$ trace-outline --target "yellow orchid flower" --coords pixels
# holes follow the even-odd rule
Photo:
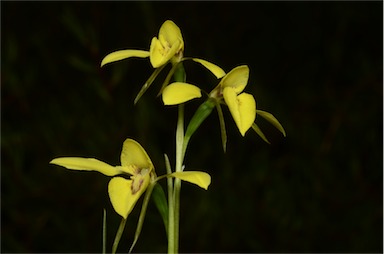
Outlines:
[[[256,103],[254,97],[250,94],[244,93],[242,92],[245,88],[247,84],[249,75],[249,70],[248,66],[244,65],[235,68],[223,77],[219,84],[210,94],[210,98],[212,98],[219,102],[223,99],[225,103],[228,107],[233,118],[242,136],[244,136],[247,130],[251,128],[256,116]],[[176,82],[167,86],[163,91],[162,98],[165,105],[173,105],[182,103],[192,99],[201,97],[200,88],[193,85],[181,82]]]
[[[275,117],[271,113],[260,110],[256,110],[256,103],[254,98],[252,95],[242,92],[245,88],[247,84],[249,76],[249,69],[247,65],[242,65],[235,68],[228,73],[221,81],[218,87],[211,92],[211,96],[217,96],[218,93],[223,95],[224,100],[228,107],[242,135],[244,136],[247,130],[252,127],[255,131],[265,142],[270,143],[261,130],[254,121],[258,114],[269,122],[282,133],[285,138],[286,133],[283,127]]]
[[[149,51],[132,49],[122,50],[113,52],[104,57],[101,63],[101,67],[107,64],[129,58],[134,57],[145,58],[149,57],[151,65],[155,70],[145,83],[135,99],[135,104],[141,96],[149,87],[164,67],[170,62],[174,65],[173,66],[163,84],[161,91],[162,92],[164,87],[168,84],[171,77],[176,69],[178,63],[187,60],[192,60],[202,65],[214,74],[218,78],[222,78],[226,73],[218,66],[205,60],[197,58],[183,58],[184,48],[184,43],[180,28],[171,20],[166,20],[159,29],[158,37],[153,37],[151,42]]]
[[[160,28],[158,38],[154,37],[151,42],[150,49],[149,51],[141,50],[121,50],[113,52],[104,57],[101,63],[101,66],[110,63],[132,57],[136,57],[143,58],[150,57],[150,61],[153,67],[157,68],[162,66],[169,62],[172,58],[176,61],[180,60],[183,56],[184,44],[181,32],[178,26],[171,20],[166,20]]]
[[[183,55],[184,47],[184,43],[181,32],[179,28],[173,21],[168,20],[163,23],[160,29],[158,38],[154,37],[152,40],[150,47],[150,61],[153,67],[157,68],[165,64],[172,59],[175,62],[179,62]]]
[[[148,155],[139,143],[131,139],[126,139],[123,144],[123,148],[121,154],[121,166],[113,166],[93,158],[63,157],[54,159],[49,163],[62,166],[68,169],[76,170],[97,171],[108,176],[114,176],[110,181],[108,185],[108,191],[111,202],[116,212],[124,218],[126,219],[139,198],[145,191],[150,181],[155,175],[153,171],[154,167]],[[118,176],[126,174],[131,175],[129,179]]]
[[[127,218],[140,197],[146,190],[150,183],[154,183],[158,180],[164,177],[176,177],[182,180],[190,182],[197,185],[202,188],[207,189],[211,180],[208,173],[196,171],[190,171],[175,173],[156,178],[154,167],[148,155],[142,146],[134,140],[127,138],[124,142],[120,158],[121,162],[121,166],[112,166],[99,160],[92,158],[70,157],[62,157],[54,159],[49,163],[65,167],[68,169],[75,170],[96,171],[108,176],[113,176],[108,185],[108,192],[114,210],[125,219]],[[118,175],[130,175],[130,180]]]
[[[249,76],[249,69],[247,65],[242,65],[237,67],[233,69],[225,76],[223,78],[219,84],[219,93],[223,95],[224,100],[227,105],[234,120],[243,137],[249,128],[250,129],[256,117],[256,103],[253,95],[241,92],[245,89],[247,84]],[[213,94],[217,94],[217,92],[213,90]]]

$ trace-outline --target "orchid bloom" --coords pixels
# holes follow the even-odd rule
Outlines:
[[[248,81],[249,75],[249,69],[247,65],[242,65],[237,67],[233,69],[225,76],[223,78],[219,84],[218,89],[219,97],[222,93],[224,100],[227,105],[234,120],[242,136],[244,136],[247,131],[252,125],[255,120],[256,116],[256,103],[253,95],[247,93],[243,93]],[[217,93],[215,90],[211,92],[211,96],[215,96]]]
[[[184,43],[180,28],[171,20],[167,20],[161,26],[157,37],[152,38],[149,51],[131,49],[115,51],[104,57],[101,63],[101,66],[128,58],[134,57],[145,58],[149,57],[151,65],[155,70],[144,85],[135,100],[135,104],[141,96],[149,87],[164,67],[170,62],[171,62],[174,68],[171,69],[168,76],[164,82],[162,89],[167,85],[176,68],[177,64],[185,60],[192,60],[201,64],[210,71],[218,78],[222,78],[226,73],[218,66],[205,60],[197,58],[183,58],[184,48]]]
[[[101,65],[102,66],[109,63],[121,60],[132,57],[136,57],[143,58],[150,57],[150,61],[153,67],[157,68],[168,63],[171,59],[176,58],[173,60],[177,61],[182,57],[184,48],[184,44],[181,32],[174,22],[167,20],[161,25],[159,32],[159,36],[153,38],[150,47],[150,51],[140,50],[133,50],[129,49],[116,51],[109,54],[102,60]]]
[[[221,103],[223,98],[226,105],[227,105],[234,120],[242,136],[244,136],[248,129],[250,129],[256,117],[256,103],[254,98],[251,94],[243,93],[248,81],[249,73],[249,69],[247,65],[242,65],[235,68],[223,77],[218,86],[210,93],[210,97]],[[163,101],[165,105],[173,105],[185,102],[201,96],[200,88],[190,84],[179,82],[175,82],[166,87],[163,92]]]
[[[249,68],[246,64],[233,69],[222,79],[217,88],[214,89],[210,94],[211,97],[223,97],[240,132],[244,136],[247,131],[252,127],[255,131],[265,142],[270,143],[261,130],[255,122],[256,114],[259,115],[270,123],[282,133],[285,138],[286,133],[283,127],[275,117],[271,113],[261,110],[256,110],[256,102],[252,94],[248,94],[243,92],[247,84],[249,77]]]
[[[183,55],[184,47],[184,43],[181,32],[178,26],[173,22],[168,20],[163,23],[160,29],[158,38],[156,37],[153,38],[150,47],[150,61],[153,67],[157,68],[165,64],[172,59],[175,62],[179,62]]]
[[[108,176],[114,177],[109,181],[108,188],[109,196],[114,210],[125,219],[126,219],[134,207],[139,198],[146,190],[149,185],[154,183],[161,178],[166,177],[176,177],[182,180],[190,182],[197,185],[202,188],[207,189],[211,180],[210,175],[204,172],[192,171],[178,172],[156,178],[154,167],[148,155],[142,146],[137,142],[131,139],[126,139],[123,144],[121,155],[121,166],[112,166],[99,160],[92,158],[70,157],[63,157],[54,159],[49,163],[65,167],[68,169],[75,170],[96,171]],[[118,175],[129,175],[129,179],[123,177]]]

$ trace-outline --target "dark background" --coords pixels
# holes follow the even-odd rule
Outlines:
[[[100,62],[106,54],[119,49],[149,49],[150,41],[165,20],[171,19],[181,28],[185,43],[185,56],[201,57],[218,64],[227,72],[238,65],[247,64],[250,68],[250,81],[245,91],[255,96],[258,108],[273,113],[287,130],[286,138],[262,119],[256,120],[273,144],[267,145],[251,129],[243,139],[238,131],[227,109],[223,108],[228,134],[228,152],[222,152],[217,112],[212,114],[192,138],[186,160],[187,169],[208,171],[213,179],[207,192],[187,183],[182,187],[180,252],[383,252],[383,127],[382,2],[64,2],[7,2],[1,1],[1,252],[102,252],[102,208],[107,210],[109,252],[120,220],[112,208],[106,192],[109,178],[95,172],[77,172],[47,164],[52,158],[63,156],[80,156],[96,158],[118,166],[122,143],[128,136],[140,142],[152,158],[158,175],[164,174],[163,153],[167,153],[174,164],[174,139],[177,107],[164,107],[156,96],[164,75],[160,76],[135,107],[132,101],[153,70],[147,59],[131,59],[99,68]],[[166,238],[161,219],[154,205],[150,203],[142,234],[135,248],[136,252],[166,252]],[[209,91],[218,83],[212,75],[198,64],[186,62],[187,80]],[[140,206],[140,202],[129,218],[119,251],[127,252],[132,241]],[[185,105],[188,119],[202,100],[196,100]]]

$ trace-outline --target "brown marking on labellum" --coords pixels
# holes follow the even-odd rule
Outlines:
[[[132,179],[132,183],[131,187],[132,195],[133,195],[138,192],[141,188],[141,187],[144,182],[144,177],[148,172],[149,170],[145,168],[141,169],[137,168],[135,168],[135,175],[130,179]]]
[[[140,177],[139,178],[135,178],[133,179],[131,187],[132,195],[136,194],[141,188],[142,185],[144,181],[144,179]]]

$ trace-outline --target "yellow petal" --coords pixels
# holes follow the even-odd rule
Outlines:
[[[119,50],[121,51],[116,51],[111,53],[104,57],[104,58],[101,63],[101,67],[105,65],[106,64],[117,61],[132,57],[136,57],[143,58],[149,57],[150,53],[148,51],[138,50]]]
[[[119,167],[114,167],[106,163],[93,158],[68,157],[60,157],[62,158],[57,158],[52,160],[50,163],[53,164],[65,167],[65,168],[73,170],[96,171],[108,176],[114,176],[122,173],[122,172]]]
[[[235,89],[230,87],[226,87],[223,92],[224,99],[239,130],[242,136],[244,136],[246,132],[252,125],[255,120],[256,114],[256,103],[253,96],[247,93],[243,93],[237,96]]]
[[[211,182],[211,178],[210,175],[204,172],[196,171],[186,171],[182,172],[177,172],[167,175],[170,176],[175,177],[188,182],[195,184],[204,189],[207,190]]]
[[[121,154],[121,165],[129,168],[130,167],[134,166],[138,169],[147,169],[151,170],[153,169],[153,165],[148,155],[144,149],[139,143],[132,139],[126,139],[123,144],[123,146]]]
[[[110,200],[115,211],[120,215],[125,218],[126,218],[133,207],[132,204],[128,204],[133,200],[133,198],[131,190],[132,180],[128,180],[124,178],[120,177],[115,177],[110,180],[110,181],[108,185],[108,191],[110,199]],[[127,201],[129,200],[130,202]]]
[[[202,96],[200,88],[197,87],[193,85],[181,82],[175,82],[165,87],[162,94],[162,98],[165,105],[174,105],[182,103],[191,100],[195,98],[199,98]]]
[[[218,78],[222,78],[226,74],[223,69],[216,65],[212,63],[202,59],[192,58],[192,60],[201,64],[210,71]]]
[[[235,91],[238,94],[242,92],[246,86],[248,81],[249,75],[249,69],[247,65],[243,65],[235,68],[231,70],[228,74],[224,76],[220,83],[223,89],[226,87],[232,87]]]
[[[120,177],[115,177],[110,180],[108,187],[108,191],[111,202],[114,209],[121,216],[126,219],[132,210],[136,203],[140,197],[145,191],[148,186],[149,182],[149,174],[145,175],[147,176],[141,179],[140,187],[134,192],[132,191],[133,187],[132,186],[136,180],[130,180]]]

